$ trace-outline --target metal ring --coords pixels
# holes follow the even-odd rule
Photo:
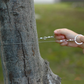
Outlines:
[[[74,39],[75,43],[79,45],[83,44],[83,42],[79,43],[76,41],[78,36],[84,36],[81,34],[77,34],[79,35],[76,35]]]

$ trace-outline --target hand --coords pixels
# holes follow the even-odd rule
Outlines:
[[[62,42],[58,41],[61,40],[68,39],[66,40],[70,39],[74,39],[76,35],[79,35],[77,33],[71,30],[64,28],[60,29],[56,29],[54,32],[55,36],[57,40],[56,42],[61,44],[59,45],[65,46],[76,47],[80,47],[84,49],[84,44],[80,45],[77,45],[74,41],[72,42],[68,42],[66,41]],[[78,43],[83,42],[84,42],[84,36],[78,36],[77,38],[77,42],[80,42]]]

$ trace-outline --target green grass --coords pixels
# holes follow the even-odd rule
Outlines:
[[[39,44],[40,52],[42,57],[50,62],[50,66],[53,72],[58,75],[62,78],[62,84],[83,84],[84,76],[84,54],[82,53],[82,49],[78,48],[67,47],[63,47],[56,43],[41,43]],[[35,11],[36,13],[41,15],[41,19],[36,20],[37,24],[38,37],[43,36],[53,35],[53,31],[56,29],[61,28],[68,28],[78,33],[83,34],[84,34],[84,9],[80,8],[73,8],[71,7],[71,3],[61,3],[59,4],[54,4],[40,5],[42,4],[38,5],[35,5]],[[1,65],[1,61],[0,63],[0,81],[4,81],[3,80]]]
[[[2,70],[1,59],[0,60],[0,84],[3,84],[3,74]]]
[[[82,51],[83,50],[79,48],[63,47],[56,43],[41,43],[39,44],[40,52],[42,57],[50,62],[50,66],[53,72],[59,75],[62,79],[62,84],[83,84],[84,76],[84,57]],[[80,8],[73,8],[72,9],[71,4],[64,3],[60,3],[60,4],[43,5],[35,5],[35,10],[36,14],[40,14],[41,15],[41,19],[36,20],[37,23],[38,37],[43,36],[53,35],[53,31],[56,29],[61,28],[67,28],[72,30],[78,33],[83,34],[84,34],[84,9]],[[78,80],[80,81],[75,81]]]

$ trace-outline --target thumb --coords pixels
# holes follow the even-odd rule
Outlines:
[[[80,39],[81,42],[84,42],[84,36],[81,36]]]

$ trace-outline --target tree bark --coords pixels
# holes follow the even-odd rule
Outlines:
[[[60,77],[59,77],[53,73],[49,67],[49,63],[41,58],[39,51],[38,42],[38,40],[36,28],[35,16],[34,9],[34,4],[33,0],[0,0],[0,35],[1,45],[1,49],[2,55],[1,53],[3,69],[4,77],[4,84],[61,84],[60,79]]]

